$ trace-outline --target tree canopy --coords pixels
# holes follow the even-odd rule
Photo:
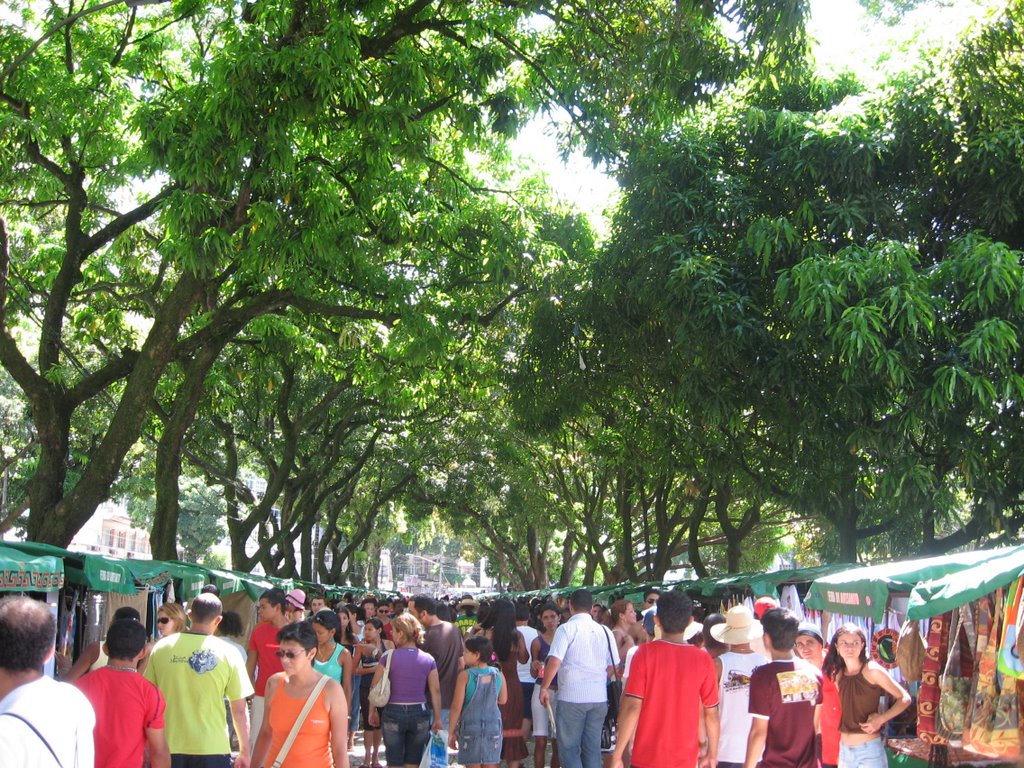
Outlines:
[[[684,563],[698,571],[763,567],[782,550],[805,547],[826,558],[948,549],[1018,534],[1024,522],[1020,488],[1022,231],[1020,24],[1024,10],[1018,1],[967,34],[952,51],[931,52],[869,92],[851,74],[825,79],[807,64],[806,2],[391,2],[325,3],[307,0],[58,5],[18,0],[0,26],[0,420],[4,527],[21,517],[30,538],[65,545],[104,499],[122,492],[152,499],[153,553],[175,558],[185,515],[200,551],[206,519],[222,511],[235,567],[338,580],[366,567],[397,518],[440,520],[517,584],[655,578]],[[555,205],[543,182],[518,168],[508,142],[529,118],[560,114],[562,147],[609,164],[624,192],[609,238],[599,243],[580,217]],[[902,13],[913,3],[872,4],[873,13]]]

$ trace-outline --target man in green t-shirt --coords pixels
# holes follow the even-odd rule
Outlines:
[[[166,700],[166,736],[174,765],[187,765],[191,768],[231,768],[229,737],[223,702],[225,697],[229,700],[240,749],[233,768],[249,768],[249,720],[245,699],[254,693],[244,663],[237,649],[213,635],[221,620],[222,606],[220,599],[211,594],[201,594],[193,600],[189,613],[191,625],[190,631],[173,634],[160,640],[151,652],[144,676],[158,687]]]

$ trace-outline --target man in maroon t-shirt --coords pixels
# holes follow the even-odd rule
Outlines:
[[[687,644],[683,636],[692,614],[692,601],[684,592],[672,591],[660,595],[655,622],[661,630],[661,639],[641,645],[634,655],[620,708],[616,745],[610,768],[622,768],[631,739],[635,742],[628,763],[635,768],[677,768],[681,766],[716,766],[719,737],[719,691],[713,660],[703,649]]]
[[[144,657],[147,637],[145,628],[135,619],[119,619],[110,624],[103,647],[108,659],[107,665],[85,675],[74,683],[90,701],[96,714],[94,733],[95,749],[95,764],[104,768],[142,768],[146,746],[149,748],[149,765],[153,768],[169,768],[172,763],[164,728],[165,699],[156,686],[137,673],[138,662]]]
[[[288,623],[288,607],[285,593],[280,588],[272,588],[263,593],[258,602],[258,617],[260,622],[252,632],[248,645],[248,653],[246,664],[255,692],[251,716],[250,737],[250,753],[260,729],[265,709],[264,696],[267,682],[272,675],[283,671],[281,660],[275,655],[280,646],[277,637],[279,630]]]
[[[807,662],[796,657],[793,650],[799,629],[799,618],[789,609],[778,608],[767,611],[762,618],[765,648],[772,661],[755,669],[751,676],[749,710],[753,718],[748,743],[744,768],[819,768],[816,744],[822,698],[821,672]]]
[[[464,644],[461,632],[452,624],[437,618],[437,601],[428,595],[420,594],[410,599],[408,608],[410,613],[419,619],[424,628],[424,637],[421,648],[434,658],[438,671],[441,699],[442,724],[446,730],[449,726],[450,711],[458,675],[464,667]]]

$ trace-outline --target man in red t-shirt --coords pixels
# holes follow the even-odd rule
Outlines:
[[[258,602],[258,617],[260,622],[252,632],[249,640],[246,664],[255,691],[251,716],[250,737],[250,754],[262,723],[265,707],[264,696],[267,682],[272,675],[283,671],[282,663],[276,654],[280,647],[277,637],[279,630],[288,623],[286,596],[282,589],[272,588],[263,593]]]
[[[655,622],[661,629],[661,639],[641,645],[634,655],[620,708],[615,751],[612,756],[611,768],[622,768],[624,755],[632,738],[633,746],[630,765],[636,768],[677,768],[681,766],[713,767],[716,763],[719,736],[718,702],[719,694],[714,662],[703,649],[686,644],[683,635],[692,614],[692,601],[682,591],[669,591],[660,596]],[[702,741],[701,719],[706,740]]]
[[[748,743],[744,768],[819,768],[816,746],[822,696],[821,674],[814,666],[796,657],[793,650],[799,627],[799,618],[789,609],[778,608],[767,611],[762,618],[765,648],[772,661],[755,669],[751,676],[749,710],[753,717]]]
[[[85,675],[74,683],[90,701],[96,714],[94,733],[95,749],[95,764],[104,768],[142,768],[146,746],[150,747],[150,768],[170,768],[171,760],[164,729],[165,700],[157,687],[137,673],[137,665],[144,655],[147,638],[145,628],[135,619],[120,619],[110,623],[103,648],[108,658],[107,665]]]

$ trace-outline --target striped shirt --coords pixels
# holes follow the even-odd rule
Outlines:
[[[558,675],[559,700],[574,703],[601,703],[607,701],[608,667],[619,665],[617,646],[610,629],[594,621],[589,613],[578,613],[557,628],[548,656],[561,659]]]

